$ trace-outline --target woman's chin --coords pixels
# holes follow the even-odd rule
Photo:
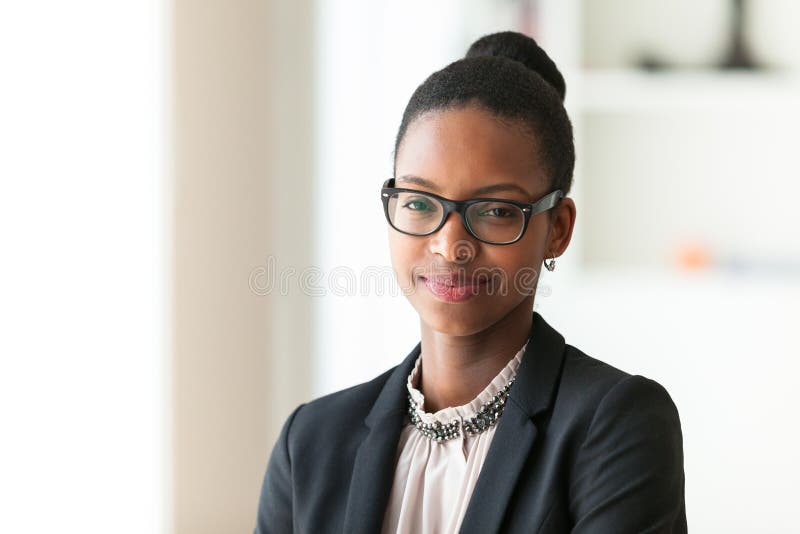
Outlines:
[[[486,330],[495,321],[494,314],[487,306],[463,306],[436,302],[438,303],[428,303],[423,307],[415,306],[423,323],[436,332],[453,336],[469,336]]]
[[[434,298],[422,298],[418,297],[409,299],[424,324],[429,328],[439,333],[454,336],[467,336],[479,333],[489,329],[494,325],[502,321],[510,315],[519,313],[528,315],[533,307],[533,301],[531,297],[520,296],[516,299],[503,298],[499,295],[491,296],[486,295],[461,303],[452,303],[444,302]]]

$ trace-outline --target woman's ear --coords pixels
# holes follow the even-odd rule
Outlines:
[[[549,234],[546,250],[547,257],[551,255],[560,256],[565,252],[570,242],[574,229],[576,217],[576,209],[574,201],[568,197],[563,197],[557,206],[553,208],[553,215],[551,216]]]

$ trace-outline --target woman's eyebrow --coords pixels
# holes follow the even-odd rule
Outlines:
[[[515,191],[520,193],[529,198],[533,196],[521,186],[513,183],[500,183],[498,184],[493,184],[481,187],[473,191],[472,196],[478,196],[501,191]],[[404,175],[397,178],[398,183],[400,181],[414,184],[428,188],[436,192],[441,192],[436,184],[431,181],[415,175]]]
[[[529,199],[532,195],[519,185],[511,183],[501,183],[499,184],[493,184],[476,189],[473,194],[476,196],[484,195],[498,191],[515,191],[521,193]]]
[[[413,175],[404,175],[397,178],[395,182],[406,182],[424,187],[434,190],[436,192],[440,191],[438,187],[432,182],[426,179]]]

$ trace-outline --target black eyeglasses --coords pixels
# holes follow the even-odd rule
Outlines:
[[[515,243],[524,235],[531,217],[536,214],[554,208],[565,194],[560,190],[555,190],[533,203],[528,203],[511,200],[488,198],[479,198],[459,201],[447,199],[435,194],[407,188],[395,188],[395,178],[390,178],[384,182],[381,191],[381,196],[387,221],[396,230],[402,233],[415,236],[426,236],[434,233],[442,227],[449,214],[454,211],[459,214],[467,231],[478,240],[489,244],[502,245]]]

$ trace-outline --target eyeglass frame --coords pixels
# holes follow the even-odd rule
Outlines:
[[[465,200],[452,200],[430,192],[409,188],[395,188],[395,178],[391,177],[384,182],[381,189],[381,197],[384,208],[384,213],[387,221],[392,228],[401,233],[413,236],[422,237],[434,234],[443,227],[451,212],[458,213],[464,226],[470,235],[483,243],[495,245],[508,245],[516,243],[524,236],[532,216],[551,209],[556,206],[565,195],[561,190],[554,190],[533,203],[523,202],[509,199],[487,198],[477,198]],[[522,210],[524,216],[524,220],[521,232],[513,241],[501,242],[488,241],[477,236],[470,226],[466,216],[466,210],[475,203],[488,202],[500,202],[514,205]],[[392,194],[400,192],[405,192],[421,194],[435,198],[442,204],[444,212],[440,222],[432,231],[422,234],[409,232],[399,229],[392,223],[389,213],[389,200]]]

